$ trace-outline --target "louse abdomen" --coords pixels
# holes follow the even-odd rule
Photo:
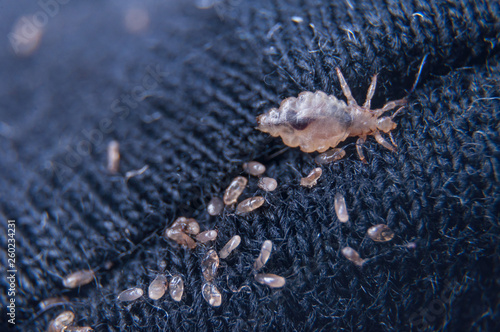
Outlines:
[[[294,129],[300,131],[305,130],[309,125],[310,124],[315,121],[315,119],[308,117],[300,117],[302,118],[297,117],[297,112],[293,110],[289,110],[286,114],[286,119],[285,124],[291,125],[290,126]]]
[[[258,129],[275,137],[280,135],[287,146],[295,147],[300,146],[301,150],[305,152],[312,152],[316,151],[323,152],[329,148],[335,146],[349,136],[349,128],[353,122],[353,118],[349,112],[349,108],[344,102],[326,94],[320,91],[314,93],[308,92],[301,93],[297,98],[291,97],[284,100],[281,104],[279,109],[274,108],[263,114],[257,118],[259,125]]]

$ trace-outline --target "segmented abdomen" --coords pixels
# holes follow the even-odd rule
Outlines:
[[[302,92],[297,98],[293,97],[288,98],[283,101],[278,109],[274,108],[257,118],[259,125],[258,129],[268,133],[275,137],[281,136],[285,144],[292,147],[300,147],[303,152],[311,152],[315,151],[324,152],[330,147],[334,147],[340,142],[347,138],[349,134],[349,128],[352,123],[352,117],[349,112],[348,106],[342,101],[321,91],[314,92]]]

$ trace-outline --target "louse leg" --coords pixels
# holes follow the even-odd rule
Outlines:
[[[392,132],[389,132],[389,136],[391,141],[394,146],[395,147],[397,148],[398,147],[396,143],[394,141],[392,134]]]
[[[399,99],[401,100],[391,101],[387,103],[380,109],[370,110],[371,113],[378,117],[379,116],[386,112],[391,110],[399,106],[405,106],[407,102],[407,100],[405,99]]]
[[[365,143],[366,139],[366,135],[359,137],[356,143],[356,146],[357,152],[361,161],[364,163],[367,163],[366,158],[365,160],[364,154],[362,150],[363,144]]]
[[[357,102],[354,99],[351,93],[350,89],[347,84],[339,68],[337,67],[335,67],[341,86],[342,90],[348,102],[348,106],[349,105],[357,106]]]
[[[396,147],[393,146],[384,139],[379,131],[376,131],[373,135],[378,143],[380,144],[389,150],[393,152],[397,151],[396,150]]]
[[[377,74],[375,74],[372,78],[372,80],[369,88],[367,94],[366,100],[363,106],[363,108],[368,109],[369,111],[371,104],[371,99],[372,99],[376,88],[377,78]]]

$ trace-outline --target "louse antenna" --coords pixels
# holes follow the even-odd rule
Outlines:
[[[403,106],[399,108],[395,113],[390,116],[391,121],[405,106]]]
[[[421,73],[427,57],[428,56],[428,52],[423,58],[421,63],[419,67],[418,73],[417,73],[415,81],[409,93],[407,94],[409,95],[413,93],[418,83]]]

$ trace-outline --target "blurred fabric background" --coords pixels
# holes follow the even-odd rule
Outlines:
[[[499,153],[500,87],[499,80],[500,4],[496,1],[255,1],[233,0],[163,1],[91,1],[0,1],[0,209],[1,325],[12,328],[7,322],[7,219],[16,219],[16,328],[25,331],[45,331],[50,320],[65,309],[75,311],[77,326],[89,325],[97,331],[285,330],[408,331],[493,331],[499,328],[500,285],[499,236]],[[363,104],[371,76],[378,72],[378,84],[372,104],[373,108],[406,96],[426,55],[419,83],[404,110],[394,119],[399,126],[392,132],[399,151],[392,154],[370,137],[363,148],[369,164],[363,164],[356,155],[355,138],[343,142],[347,156],[338,163],[323,166],[323,176],[312,190],[298,184],[315,166],[314,155],[283,146],[282,141],[257,131],[255,117],[300,92],[322,90],[344,100],[334,68],[340,66],[356,100]],[[266,174],[277,179],[279,189],[266,195],[257,186],[257,179],[252,177],[242,199],[263,193],[267,201],[261,209],[244,216],[235,216],[229,208],[219,217],[210,217],[205,210],[211,196],[221,196],[231,179],[242,173],[241,163],[256,159],[268,167]],[[166,261],[166,273],[183,275],[185,282],[185,298],[177,304],[167,295],[156,302],[144,297],[132,303],[118,303],[115,296],[128,287],[147,287],[161,269],[161,262]],[[221,265],[215,283],[223,294],[222,306],[213,309],[202,297],[201,259],[209,247],[218,250],[236,233],[243,238],[240,247]],[[216,243],[190,251],[162,238],[162,230],[178,216],[196,217],[202,228],[219,230]],[[251,266],[266,238],[276,244],[264,272],[283,275],[288,281],[283,289],[271,289],[254,282]],[[64,289],[61,277],[87,267],[96,270],[96,281],[78,289]],[[388,224],[397,235],[390,243],[375,243],[364,236],[370,225]],[[112,176],[106,169],[106,148],[111,140],[119,141],[121,154],[120,171]],[[344,194],[351,221],[340,224],[333,209],[336,192]],[[353,246],[367,262],[361,269],[342,257],[340,248]],[[38,305],[43,299],[66,295],[71,303],[41,311]],[[126,173],[147,166],[143,173],[127,180]]]

